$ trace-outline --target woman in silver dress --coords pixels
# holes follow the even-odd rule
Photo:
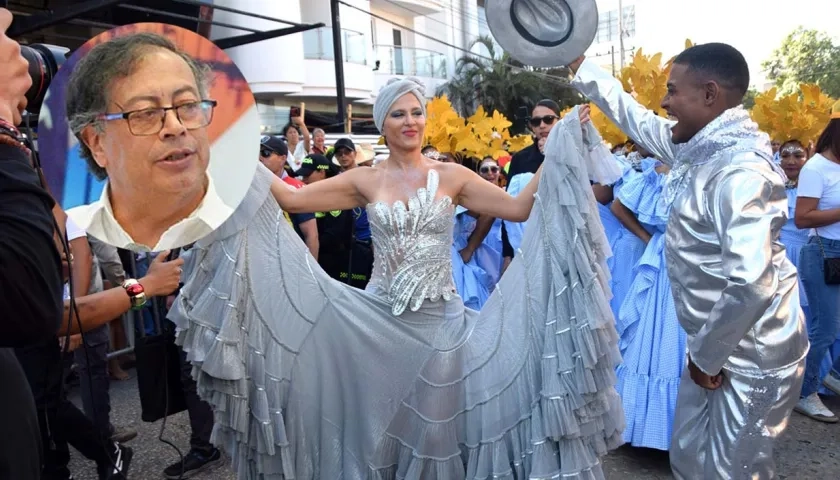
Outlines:
[[[179,325],[179,341],[189,355],[201,395],[216,409],[214,443],[228,450],[240,479],[355,479],[602,479],[601,457],[620,444],[624,418],[614,387],[618,356],[613,316],[609,307],[605,258],[609,253],[589,181],[595,147],[601,138],[575,115],[568,115],[548,140],[546,164],[520,197],[514,198],[460,165],[434,161],[421,155],[425,118],[423,87],[410,78],[386,85],[374,106],[374,120],[388,142],[390,157],[373,168],[356,169],[293,192],[260,168],[242,205],[225,225],[196,244],[186,265],[186,283],[169,317]],[[521,251],[481,311],[466,309],[454,289],[450,252],[455,204],[492,216],[520,222],[531,216]],[[285,221],[278,205],[289,212],[327,211],[367,207],[376,257],[371,283],[365,291],[350,288],[326,276]]]

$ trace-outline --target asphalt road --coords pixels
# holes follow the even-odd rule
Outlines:
[[[779,479],[802,480],[840,478],[840,424],[828,425],[813,421],[794,413],[788,428],[777,446],[776,457],[778,467]],[[130,473],[130,479],[162,479],[162,469],[178,460],[178,455],[171,447],[159,441],[160,422],[151,424],[140,421],[140,409],[135,380],[133,378],[127,381],[111,383],[112,421],[118,425],[130,425],[138,430],[139,436],[128,444],[135,450]],[[652,450],[623,447],[605,457],[605,472],[608,480],[663,480],[672,478],[666,453]],[[168,418],[164,438],[178,446],[184,454],[188,451],[190,431],[186,412]],[[73,450],[72,470],[77,480],[97,480],[93,464]],[[216,470],[193,478],[203,480],[236,480],[226,465]],[[840,398],[826,398],[827,406],[840,414]],[[70,396],[78,405],[78,391],[73,391]]]

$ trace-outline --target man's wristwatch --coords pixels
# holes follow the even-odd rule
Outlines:
[[[126,279],[122,285],[130,299],[132,310],[139,310],[146,304],[147,298],[143,286],[135,279]]]

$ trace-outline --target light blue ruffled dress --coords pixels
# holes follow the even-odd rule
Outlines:
[[[797,228],[794,221],[797,195],[797,187],[789,187],[787,190],[789,217],[787,222],[782,228],[780,236],[780,241],[785,245],[787,256],[794,265],[798,267],[800,252],[801,248],[808,243],[809,234],[809,230]],[[800,281],[800,303],[805,313],[806,319],[808,316],[808,301],[805,290]]]
[[[665,249],[665,233],[670,207],[659,200],[668,175],[657,173],[654,166],[649,165],[642,174],[634,176],[624,183],[615,198],[634,213],[652,237],[632,272],[632,283],[619,311],[616,327],[620,337],[619,345],[624,362],[617,368],[618,384],[617,388],[622,399],[627,421],[624,440],[633,446],[669,450],[680,378],[685,362],[686,334],[678,322],[666,268]]]
[[[453,276],[457,292],[463,300],[465,307],[475,310],[480,310],[489,297],[492,290],[498,278],[494,281],[493,276],[487,273],[478,263],[475,254],[468,263],[463,262],[460,251],[467,246],[469,238],[476,228],[477,219],[469,214],[465,208],[458,206],[455,212],[453,236],[452,255]]]
[[[611,275],[610,287],[612,292],[611,308],[617,320],[621,306],[631,286],[635,268],[645,249],[645,243],[622,225],[610,210],[610,206],[603,206],[599,211],[611,249],[613,255],[606,261]],[[628,163],[621,178],[614,186],[614,197],[618,199],[626,183],[632,184],[634,178],[641,176],[642,172],[636,170]],[[644,159],[641,164],[642,168],[651,168],[656,164],[656,159]]]
[[[476,250],[473,257],[477,265],[480,267],[490,276],[492,284],[490,291],[492,292],[501,277],[504,259],[502,253],[503,249],[502,244],[502,220],[497,218],[494,222],[490,231],[482,243]]]

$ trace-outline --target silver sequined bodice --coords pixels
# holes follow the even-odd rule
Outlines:
[[[439,174],[434,170],[429,170],[426,188],[421,188],[409,199],[407,207],[401,200],[390,206],[382,201],[367,206],[375,255],[374,267],[368,290],[384,294],[392,306],[392,313],[397,316],[403,313],[407,307],[416,312],[425,300],[452,299],[456,294],[452,272],[451,255],[454,207],[449,196],[436,197],[439,183]]]

